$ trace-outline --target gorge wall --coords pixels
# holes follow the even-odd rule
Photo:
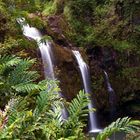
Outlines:
[[[140,83],[139,81],[140,77],[139,70],[140,72],[139,64],[140,66],[140,58],[138,55],[132,54],[126,54],[118,52],[115,50],[109,47],[96,46],[91,49],[89,48],[85,50],[81,49],[80,50],[80,51],[83,56],[83,57],[89,66],[90,70],[92,93],[92,98],[94,98],[96,102],[97,111],[99,112],[99,115],[102,111],[103,115],[107,116],[105,112],[109,112],[109,96],[104,78],[103,70],[105,70],[109,73],[110,82],[117,96],[117,105],[118,111],[120,116],[125,114],[126,112],[126,115],[134,116],[138,116],[139,109],[139,105],[138,101],[139,99]],[[64,46],[64,44],[58,43],[54,41],[53,43],[52,41],[52,46],[54,54],[55,62],[55,74],[57,78],[60,82],[59,83],[64,97],[69,101],[74,97],[75,97],[79,90],[83,89],[82,81],[79,73],[79,69],[77,64],[71,51],[72,48],[76,49],[75,48],[74,46]],[[129,114],[129,113],[130,108],[132,112],[132,114]],[[43,69],[42,68],[41,72],[43,76]],[[40,66],[36,69],[39,69],[43,66]],[[68,40],[63,40],[64,42]],[[40,58],[41,57],[36,56],[36,57]],[[38,59],[40,62],[42,61]]]
[[[139,65],[140,67],[140,59],[139,55],[132,51],[121,52],[117,50],[110,46],[98,46],[94,44],[83,48],[79,48],[85,60],[88,64],[90,68],[91,80],[91,84],[92,88],[93,96],[96,100],[97,111],[102,112],[109,112],[109,103],[108,101],[109,95],[105,84],[103,70],[105,70],[108,72],[112,86],[117,96],[117,107],[120,114],[124,111],[129,115],[129,110],[131,107],[132,111],[130,115],[135,116],[139,111],[139,103],[138,105],[140,86],[140,81],[139,83],[140,76],[139,72],[140,70]],[[69,38],[69,33],[70,29],[68,24],[62,16],[50,16],[44,19],[47,23],[46,29],[45,29],[44,33],[50,36],[53,40],[53,46],[56,62],[56,72],[57,76],[60,81],[60,86],[64,95],[67,100],[71,100],[78,92],[79,90],[83,88],[79,72],[78,71],[78,67],[72,54],[70,49],[78,49],[72,42]]]

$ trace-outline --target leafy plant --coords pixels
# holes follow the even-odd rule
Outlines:
[[[8,96],[8,98],[14,95],[18,95],[18,94],[22,95],[26,96],[25,95],[29,94],[31,95],[37,93],[43,89],[46,84],[46,83],[42,81],[37,84],[37,82],[35,82],[39,77],[37,71],[35,71],[31,70],[31,68],[35,62],[35,59],[22,59],[18,57],[14,56],[8,56],[4,55],[6,56],[0,56],[0,86],[1,92],[0,97],[1,95],[1,100],[3,99],[5,100]]]
[[[84,133],[82,132],[84,125],[85,127],[84,122],[83,123],[79,117],[80,116],[82,117],[88,114],[88,110],[84,108],[86,108],[88,102],[87,95],[82,91],[78,93],[77,98],[76,98],[71,102],[73,103],[69,103],[68,108],[69,116],[67,120],[63,120],[61,112],[63,108],[62,104],[62,100],[57,93],[55,92],[59,90],[57,86],[53,87],[54,86],[47,85],[45,90],[41,92],[40,93],[36,98],[35,108],[30,108],[29,106],[28,97],[18,97],[11,99],[5,108],[5,110],[0,112],[0,124],[1,128],[0,133],[0,139],[33,139],[31,140],[38,139],[44,139],[49,140],[60,139],[71,140],[80,139],[82,140],[84,137]],[[47,82],[51,83],[51,80]],[[75,122],[74,120],[74,116],[76,120]]]
[[[125,118],[120,119],[122,118],[117,119],[116,121],[112,123],[107,127],[97,136],[97,140],[107,140],[105,139],[113,134],[113,133],[118,132],[132,133],[133,134],[139,130],[140,130],[139,125],[140,127],[140,121],[138,120],[131,120],[131,118],[127,117],[123,117]]]

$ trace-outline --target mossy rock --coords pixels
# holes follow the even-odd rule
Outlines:
[[[71,32],[72,32],[70,27],[66,20],[65,19],[62,15],[58,16],[48,16],[46,22],[47,26],[46,27],[46,34],[47,34],[52,37],[53,41],[58,44],[61,45],[65,46],[66,47],[71,47],[72,45],[71,46],[70,36]]]

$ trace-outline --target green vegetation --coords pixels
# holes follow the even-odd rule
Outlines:
[[[83,116],[87,116],[89,110],[85,109],[84,109],[87,105],[88,101],[87,99],[87,95],[82,92],[80,92],[74,100],[69,104],[68,108],[67,108],[70,115],[68,119],[67,120],[63,120],[61,115],[62,107],[62,100],[59,96],[59,95],[54,93],[58,91],[58,87],[56,86],[51,86],[54,85],[54,81],[47,81],[47,85],[45,90],[40,92],[37,97],[34,97],[34,107],[31,107],[31,102],[29,102],[29,95],[25,97],[18,96],[10,100],[3,111],[1,111],[0,118],[0,124],[1,128],[0,135],[0,139],[30,139],[34,140],[39,139],[49,140],[68,139],[82,139],[84,138],[84,134],[82,130],[85,125],[82,120],[83,119],[78,119]]]
[[[127,117],[125,117],[121,119],[120,118],[118,119],[107,127],[100,133],[99,134],[97,137],[97,140],[107,140],[105,139],[113,134],[113,133],[118,132],[122,132],[134,134],[139,128],[138,126],[140,125],[140,121],[134,121]]]
[[[3,139],[39,139],[37,138],[50,140],[53,139],[66,139],[70,140],[79,139],[83,140],[84,138],[83,128],[85,125],[85,116],[87,119],[88,111],[86,107],[89,101],[86,94],[81,91],[77,96],[77,98],[73,99],[70,104],[66,103],[69,116],[67,120],[63,120],[61,117],[61,112],[63,108],[62,101],[64,104],[63,100],[55,93],[59,91],[55,81],[42,81],[38,83],[33,82],[38,78],[36,71],[32,71],[28,70],[30,66],[34,63],[34,60],[22,59],[18,57],[12,56],[4,56],[0,58],[1,66],[0,64],[1,69],[0,74],[1,84],[0,82],[1,90],[1,99],[6,101],[7,97],[11,98],[7,105],[5,107],[4,111],[0,110],[0,127],[1,129],[0,134],[0,138]],[[109,136],[114,132],[121,131],[125,131],[128,133],[133,133],[140,128],[137,127],[140,123],[139,121],[130,121],[130,118],[122,118],[124,119],[119,119],[108,127],[102,132],[98,135],[97,140],[105,140],[105,138]]]
[[[21,28],[15,20],[19,17],[25,17],[29,24],[38,28],[45,34],[41,41],[47,40],[52,41],[52,40],[58,45],[66,47],[70,44],[75,47],[80,47],[84,50],[90,48],[94,49],[97,46],[102,49],[108,48],[118,53],[117,61],[121,65],[121,69],[116,77],[110,81],[115,83],[117,93],[123,102],[130,101],[139,94],[139,70],[140,50],[139,46],[140,42],[140,0],[56,0],[0,0],[0,109],[0,139],[3,140],[55,140],[82,140],[89,139],[85,131],[87,122],[88,111],[87,106],[89,102],[88,95],[81,90],[74,99],[69,102],[55,94],[60,91],[57,81],[51,80],[44,80],[42,71],[41,70],[42,65],[37,53],[37,45],[34,41],[26,39],[22,34]],[[126,117],[124,118],[120,118],[107,127],[97,136],[96,140],[105,140],[114,133],[121,132],[127,133],[126,140],[136,140],[140,139],[140,121]],[[96,76],[92,75],[94,81],[93,84],[93,88],[95,92],[102,90],[103,77],[97,77],[95,72]],[[68,120],[62,120],[61,112],[64,108],[64,104],[69,114]],[[69,65],[67,63],[71,58],[68,57],[68,61],[63,60],[63,64]],[[121,83],[120,88],[116,87]],[[70,91],[73,87],[69,86]],[[67,80],[63,82],[67,84]],[[125,83],[128,87],[124,87]],[[67,88],[67,85],[62,86]],[[105,103],[104,99],[102,102]]]
[[[77,0],[73,2],[70,2],[69,10],[71,13],[70,22],[76,34],[75,33],[74,39],[77,41],[76,44],[83,47],[84,46],[92,45],[107,46],[112,46],[116,49],[121,51],[121,50],[125,49],[125,45],[127,50],[133,50],[139,43],[138,39],[136,38],[140,35],[138,31],[136,31],[138,19],[138,10],[140,6],[140,2],[136,1],[132,4],[128,1],[110,1],[110,0],[102,2],[98,1],[91,1]],[[124,46],[124,48],[122,47],[120,46]]]

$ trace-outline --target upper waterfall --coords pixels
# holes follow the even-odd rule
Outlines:
[[[26,23],[24,18],[19,18],[18,17],[17,22],[22,26],[23,34],[30,39],[35,39],[33,40],[37,41],[37,43],[39,47],[41,53],[43,64],[45,77],[47,78],[54,79],[53,63],[52,60],[53,56],[51,55],[53,55],[51,49],[51,47],[48,41],[42,42],[41,40],[42,36],[40,32],[35,28],[34,27],[30,27],[29,24]]]

